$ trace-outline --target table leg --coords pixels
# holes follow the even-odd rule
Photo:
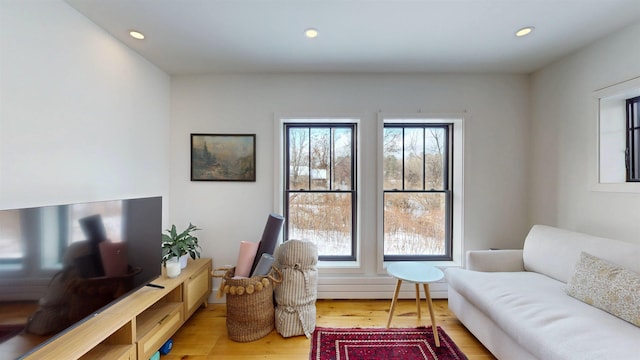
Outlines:
[[[416,298],[417,314],[418,319],[421,319],[421,313],[420,298],[419,285],[417,282],[415,285]]]
[[[399,293],[401,287],[402,281],[401,279],[397,279],[397,281],[390,309],[387,323],[386,328],[390,327],[391,320],[394,312],[397,300]]]
[[[432,328],[434,336],[436,347],[440,347],[440,343],[439,338],[436,321],[434,314],[432,302],[429,289],[429,286],[426,282],[424,285],[425,295],[426,293],[426,299],[431,319],[432,324]]]

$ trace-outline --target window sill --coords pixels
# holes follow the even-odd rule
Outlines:
[[[640,193],[640,183],[598,183],[591,186],[591,191],[602,192],[629,193]]]
[[[432,266],[443,269],[453,267],[462,267],[462,265],[460,262],[452,261],[425,261],[423,262],[427,263]],[[386,270],[386,266],[390,263],[392,263],[392,261],[388,261],[384,262],[384,267]]]
[[[349,274],[358,273],[362,272],[361,263],[358,261],[318,261],[317,267],[322,273],[329,274]]]
[[[363,271],[360,263],[356,261],[354,262],[328,261],[319,261],[317,265],[320,274],[331,276],[350,276],[359,274],[362,275]],[[429,264],[442,270],[453,267],[459,268],[463,267],[461,262],[457,261],[425,261]],[[374,276],[386,275],[386,266],[392,262],[386,261],[381,269],[379,267]]]

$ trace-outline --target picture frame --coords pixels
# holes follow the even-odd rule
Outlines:
[[[191,181],[235,181],[256,182],[256,134],[203,134],[195,133],[191,135]]]

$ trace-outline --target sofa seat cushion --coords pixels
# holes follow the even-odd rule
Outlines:
[[[566,294],[564,283],[534,272],[497,272],[489,273],[450,268],[446,272],[448,284],[492,320],[516,342],[540,359],[550,360],[557,359],[575,359],[578,351],[581,359],[629,359],[631,355],[640,353],[640,330],[633,325],[597,308],[588,305]]]

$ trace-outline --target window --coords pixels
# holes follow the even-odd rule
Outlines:
[[[591,189],[596,191],[640,193],[640,121],[638,117],[640,97],[640,76],[595,91],[594,96],[597,102],[597,138],[594,144],[596,151],[590,153],[590,161],[595,165],[591,174]]]
[[[356,162],[356,123],[286,122],[284,126],[285,145],[284,162],[285,179],[284,184],[285,239],[308,239],[318,246],[319,260],[356,260],[356,254],[357,185]]]
[[[404,260],[452,260],[452,163],[451,151],[452,124],[413,122],[385,122],[383,130],[383,228],[383,256],[385,261]]]
[[[627,182],[640,182],[640,117],[639,112],[640,96],[626,100],[626,141],[625,160],[627,172]]]

